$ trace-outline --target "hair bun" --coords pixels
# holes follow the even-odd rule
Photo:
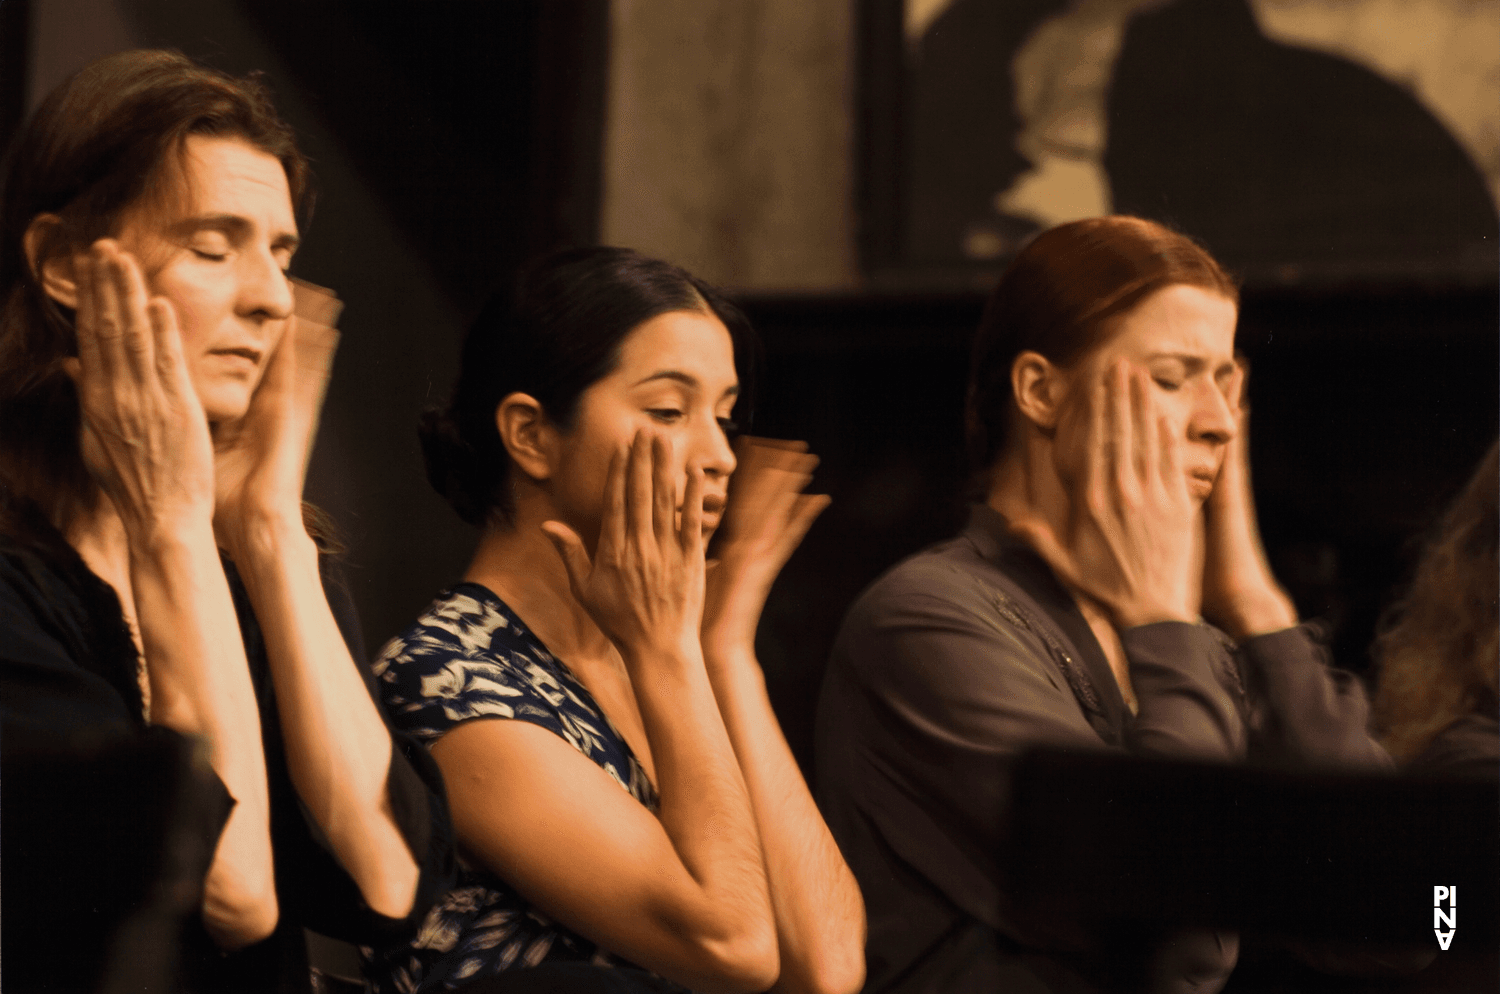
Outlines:
[[[481,482],[473,478],[473,472],[478,463],[477,455],[469,444],[464,441],[450,409],[433,407],[423,411],[419,417],[417,432],[422,451],[427,479],[436,492],[445,499],[465,522],[478,527],[483,525],[487,510]]]

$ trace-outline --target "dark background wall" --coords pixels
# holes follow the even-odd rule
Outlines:
[[[349,539],[352,581],[370,643],[377,645],[413,617],[437,588],[461,573],[472,537],[425,485],[412,427],[419,411],[448,390],[461,331],[487,294],[527,255],[563,243],[592,241],[599,229],[611,6],[606,0],[494,3],[295,3],[261,0],[0,0],[0,139],[41,92],[93,57],[134,45],[170,45],[234,73],[262,69],[316,164],[321,190],[317,215],[295,266],[300,276],[337,288],[349,306],[309,486],[311,496],[335,514]],[[1412,542],[1495,436],[1500,402],[1496,280],[1439,268],[1396,280],[1251,281],[1245,288],[1240,344],[1253,361],[1254,478],[1273,562],[1305,612],[1330,618],[1341,663],[1364,670],[1375,617],[1408,567]],[[807,439],[823,458],[815,485],[835,498],[774,591],[760,638],[775,703],[798,755],[806,760],[813,702],[832,635],[849,600],[878,572],[922,545],[952,532],[963,515],[960,411],[967,341],[983,301],[979,292],[894,293],[858,280],[826,292],[740,294],[766,340],[766,364],[753,429],[763,434]]]

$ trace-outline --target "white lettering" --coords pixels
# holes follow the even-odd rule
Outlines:
[[[1445,886],[1434,886],[1434,904],[1439,905],[1449,898],[1450,888]]]
[[[1435,929],[1445,926],[1451,930],[1456,928],[1456,907],[1446,911],[1441,908],[1434,908],[1434,927]]]
[[[1448,950],[1454,934],[1454,931],[1444,932],[1434,930],[1439,943],[1441,950]]]

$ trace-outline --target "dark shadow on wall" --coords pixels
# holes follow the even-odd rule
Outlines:
[[[1345,59],[1273,42],[1262,35],[1246,0],[1191,0],[1135,17],[1127,28],[1109,97],[1110,136],[1105,160],[1116,211],[1161,219],[1204,241],[1224,262],[1253,276],[1289,282],[1350,279],[1464,278],[1490,286],[1500,270],[1496,208],[1472,159],[1440,122],[1410,92]]]

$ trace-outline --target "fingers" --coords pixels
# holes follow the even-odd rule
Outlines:
[[[166,370],[175,368],[169,358],[180,355],[180,342],[167,343],[165,339],[177,339],[175,316],[164,299],[150,300],[140,268],[134,258],[109,239],[100,239],[88,251],[75,257],[74,270],[78,291],[75,325],[79,356],[79,372],[86,376],[96,371],[108,380],[126,372],[136,379],[161,378]]]
[[[653,434],[650,438],[651,470],[651,523],[653,532],[659,542],[666,540],[677,529],[676,512],[676,486],[671,456],[671,442],[662,436]],[[684,506],[684,517],[687,510]]]
[[[182,389],[190,389],[175,310],[166,299],[157,297],[148,301],[145,310],[150,329],[158,376],[164,382],[173,384]]]
[[[625,540],[627,511],[627,468],[634,455],[633,448],[620,447],[613,453],[606,475],[603,509],[599,538],[595,553],[596,557],[604,561],[617,561]]]
[[[819,515],[831,505],[831,497],[825,494],[815,494],[811,495],[799,494],[785,533],[785,541],[789,547],[788,553],[798,547],[813,523]]]
[[[644,431],[638,431],[632,440],[626,465],[624,497],[624,535],[642,536],[654,533],[653,512],[653,474],[654,468],[651,451],[652,436]]]
[[[680,534],[684,553],[689,557],[689,563],[702,559],[704,550],[702,493],[704,488],[704,475],[701,468],[694,466],[688,468],[683,504],[681,528]]]
[[[573,529],[562,522],[550,520],[543,523],[540,528],[550,541],[562,562],[568,575],[570,586],[576,598],[585,586],[593,566],[581,539]]]
[[[1142,481],[1149,480],[1152,473],[1159,470],[1160,456],[1160,434],[1157,423],[1159,419],[1149,379],[1145,371],[1135,367],[1129,367],[1127,371],[1131,397],[1131,429],[1130,433],[1131,461],[1135,479]]]
[[[296,278],[291,278],[294,300],[294,314],[284,334],[293,338],[296,358],[296,404],[299,411],[316,413],[321,407],[331,373],[331,368],[340,338],[336,325],[344,305],[334,292]]]
[[[288,280],[292,285],[294,313],[298,318],[331,328],[335,327],[344,305],[333,291],[294,277]]]

